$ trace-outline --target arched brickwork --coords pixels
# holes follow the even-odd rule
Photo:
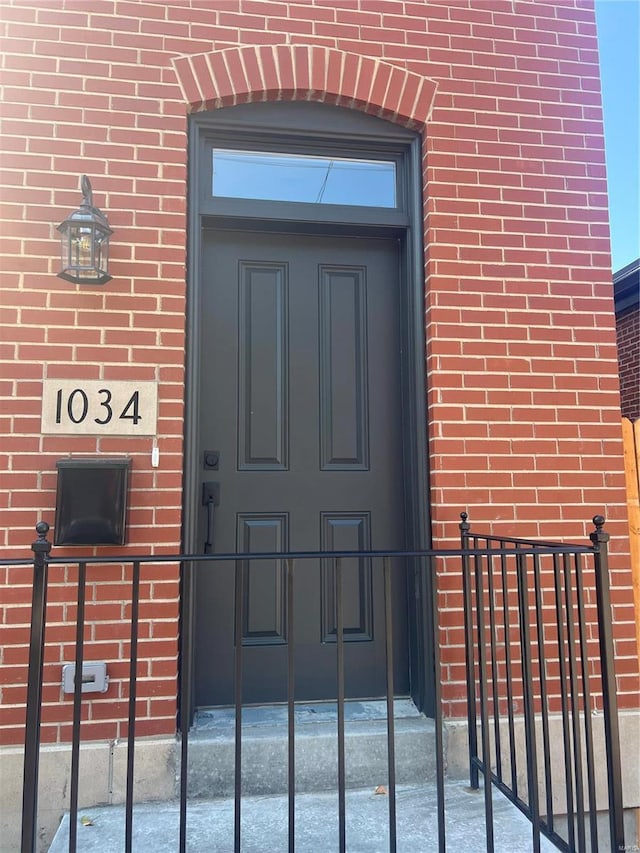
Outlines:
[[[176,58],[174,64],[181,89],[191,113],[255,101],[278,100],[310,100],[351,107],[411,127],[421,128],[427,122],[437,85],[427,78],[377,59],[326,47],[302,45],[253,45]]]

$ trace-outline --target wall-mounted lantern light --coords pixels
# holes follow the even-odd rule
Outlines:
[[[68,216],[57,228],[61,233],[61,252],[62,268],[58,275],[62,278],[73,283],[98,285],[106,283],[111,277],[108,272],[108,255],[110,235],[114,232],[110,228],[106,217],[98,208],[94,207],[91,184],[87,176],[83,175],[81,181],[83,199],[80,208]]]

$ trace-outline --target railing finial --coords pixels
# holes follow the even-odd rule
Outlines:
[[[31,544],[31,549],[36,556],[47,554],[51,551],[52,545],[46,538],[50,528],[49,524],[45,521],[39,521],[36,525],[35,529],[38,535],[38,539]]]
[[[49,524],[45,521],[39,521],[35,527],[37,534],[38,532],[39,539],[43,539],[47,537],[46,536],[50,528]]]
[[[461,521],[459,525],[459,529],[464,533],[470,529],[470,523],[467,522],[468,517],[468,513],[463,511],[460,514]]]
[[[601,515],[595,515],[592,520],[595,527],[595,530],[590,534],[589,538],[595,547],[606,546],[610,538],[608,533],[604,530],[605,518]]]

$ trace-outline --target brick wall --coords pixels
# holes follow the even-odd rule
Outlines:
[[[636,703],[635,648],[630,576],[625,535],[624,486],[597,43],[592,4],[583,0],[429,0],[310,0],[294,3],[259,0],[75,0],[19,0],[2,4],[2,144],[0,188],[2,299],[2,464],[0,555],[26,556],[38,518],[53,519],[56,460],[70,452],[132,455],[130,552],[172,552],[180,548],[184,355],[187,114],[245,100],[303,97],[377,111],[420,128],[424,139],[426,328],[432,511],[436,544],[457,540],[458,513],[467,507],[475,527],[489,525],[505,533],[584,540],[594,513],[605,513],[612,538],[614,599],[621,704]],[[40,434],[42,380],[60,378],[159,380],[159,469],[150,467],[151,439],[59,438]],[[175,712],[178,576],[172,568],[144,570],[141,718],[152,732],[173,732]],[[113,227],[112,280],[103,289],[77,288],[58,279],[57,222],[78,205],[80,173],[91,175],[95,200]],[[24,716],[25,646],[28,637],[30,577],[27,569],[3,569],[1,725],[6,741],[19,740]],[[68,740],[69,701],[60,702],[60,662],[70,660],[74,609],[71,585],[74,568],[54,568],[52,579],[43,736],[47,740]],[[90,569],[89,657],[126,662],[128,643],[122,624],[129,581],[126,569],[116,570]],[[447,712],[461,714],[460,579],[446,572],[439,583],[448,667]],[[296,45],[328,48],[356,58],[344,60],[334,92],[314,86],[313,68],[299,69],[290,60]],[[124,684],[116,677],[107,694],[86,706],[96,738],[122,735]],[[427,79],[434,95],[430,112],[421,116],[405,72]],[[380,93],[359,94],[364,66],[387,81]],[[240,63],[220,62],[218,51],[239,46],[248,49]],[[287,55],[295,78],[296,85],[282,85]],[[252,76],[262,81],[258,92],[246,90]],[[279,69],[271,82],[267,61]],[[397,96],[390,81],[403,81]]]
[[[620,380],[621,402],[622,415],[632,420],[640,419],[640,311],[637,305],[617,316],[617,340]]]

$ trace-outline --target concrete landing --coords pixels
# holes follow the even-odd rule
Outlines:
[[[436,791],[433,785],[399,786],[397,793],[397,850],[401,853],[431,853],[437,851]],[[288,849],[288,805],[286,796],[243,797],[241,853],[285,853]],[[389,797],[369,790],[348,791],[346,797],[346,846],[348,853],[384,853],[389,850],[388,821]],[[447,852],[478,853],[485,850],[484,798],[482,791],[472,792],[462,782],[446,782],[446,816]],[[332,793],[310,793],[296,796],[296,852],[301,853],[332,853],[339,850],[337,796]],[[226,799],[189,802],[187,824],[187,853],[231,853],[233,849],[234,801]],[[135,805],[133,827],[135,853],[174,853],[178,850],[179,812],[177,803]],[[120,806],[85,809],[79,816],[77,853],[121,853],[124,849],[124,808]],[[495,853],[527,853],[532,850],[531,827],[525,817],[500,794],[494,793]],[[68,849],[69,819],[66,814],[48,853],[65,853]],[[553,853],[557,848],[542,838],[542,853]],[[92,820],[90,827],[82,824],[82,817]]]
[[[280,726],[284,730],[287,724],[289,706],[282,704],[246,706],[242,709],[243,728],[258,729],[268,726]],[[235,726],[235,712],[233,708],[212,708],[198,711],[190,737],[197,737],[208,732],[225,733],[233,733]],[[315,725],[320,722],[336,723],[337,719],[337,704],[331,701],[320,702],[297,702],[294,707],[295,726]],[[386,719],[387,708],[385,700],[347,700],[344,704],[344,714],[346,723]],[[410,698],[396,698],[393,703],[394,719],[424,718]]]

